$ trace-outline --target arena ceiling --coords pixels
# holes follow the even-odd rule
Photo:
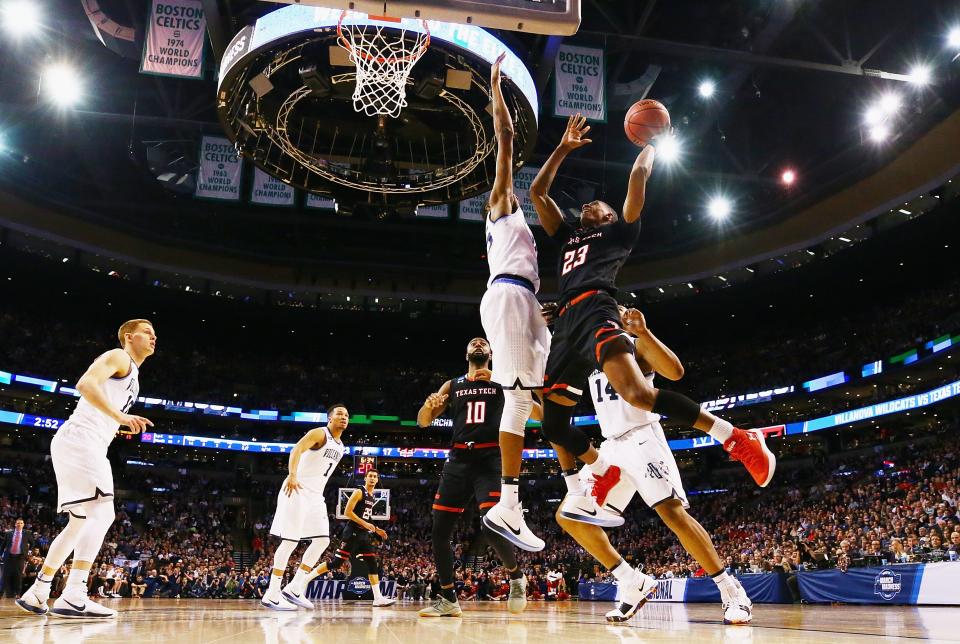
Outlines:
[[[539,166],[563,132],[564,120],[550,115],[552,57],[561,42],[606,49],[609,99],[608,123],[594,125],[593,144],[570,159],[557,183],[563,208],[602,196],[618,207],[636,149],[624,138],[621,121],[628,104],[642,97],[658,98],[669,107],[683,151],[678,164],[658,167],[648,195],[643,234],[632,263],[637,267],[729,244],[772,228],[877,172],[955,113],[960,103],[960,47],[947,44],[950,28],[960,26],[960,13],[955,2],[930,0],[905,3],[892,0],[613,1],[584,0],[580,33],[566,38],[504,32],[498,34],[529,66],[541,96],[540,132],[531,163]],[[482,235],[476,223],[357,215],[348,217],[296,207],[289,209],[201,202],[156,177],[181,177],[195,167],[200,135],[223,133],[215,111],[215,60],[233,34],[279,5],[255,0],[204,0],[211,50],[204,80],[180,80],[139,74],[139,59],[148,3],[144,0],[50,0],[43,9],[43,32],[31,37],[4,36],[0,125],[4,149],[0,183],[8,193],[94,224],[178,248],[295,267],[304,272],[377,265],[398,270],[445,271],[466,278],[486,272]],[[59,61],[70,63],[84,86],[82,100],[68,110],[47,103],[40,78],[46,64]],[[864,116],[884,95],[900,97],[886,134],[875,141]],[[134,41],[97,36],[84,10],[96,5],[117,26],[134,28]],[[722,194],[733,206],[729,219],[720,224],[708,213],[708,201]],[[915,83],[918,64],[929,66],[930,83]],[[699,92],[705,80],[714,83],[715,93],[707,99]],[[945,166],[960,164],[956,145]],[[847,212],[851,222],[868,213]],[[543,256],[544,267],[552,266],[552,253]],[[785,171],[793,172],[793,183],[783,182]]]

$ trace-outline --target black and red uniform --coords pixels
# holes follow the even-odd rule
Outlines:
[[[636,244],[640,230],[640,222],[628,223],[620,217],[614,222],[593,228],[575,228],[566,222],[562,223],[552,237],[561,247],[558,263],[560,296],[544,381],[544,393],[558,392],[573,400],[579,399],[589,374],[600,368],[610,349],[634,351],[633,342],[622,328],[616,300],[616,276]]]
[[[439,486],[432,509],[439,512],[463,513],[471,497],[475,498],[481,514],[499,501],[500,491],[501,461],[499,447],[499,430],[504,401],[503,391],[500,384],[481,380],[471,380],[465,375],[451,381],[448,396],[448,409],[453,418],[453,433],[450,453],[443,467]]]
[[[351,557],[367,560],[376,559],[376,547],[371,541],[371,537],[377,536],[354,522],[348,520],[341,536],[341,544],[334,554],[334,558],[343,561],[349,561]],[[354,508],[354,513],[364,520],[370,522],[372,519],[376,498],[367,492],[365,486],[359,488],[363,496]]]

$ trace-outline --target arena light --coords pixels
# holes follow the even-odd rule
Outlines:
[[[884,116],[879,106],[872,106],[864,113],[864,123],[868,126],[873,126],[883,122]]]
[[[885,141],[889,138],[890,132],[889,127],[883,123],[869,128],[869,135],[872,140],[877,143]]]
[[[930,83],[932,79],[932,72],[930,66],[924,63],[917,63],[909,70],[908,78],[910,83],[917,86],[924,86]]]
[[[707,212],[715,221],[722,221],[728,218],[732,210],[732,205],[729,199],[723,196],[715,196],[710,199],[707,206]]]
[[[82,82],[74,69],[63,63],[57,63],[46,68],[41,79],[41,86],[48,99],[55,104],[62,107],[71,107],[81,100],[83,93]]]
[[[704,80],[699,84],[698,91],[699,95],[703,98],[710,98],[714,95],[716,88],[715,83],[711,80]]]
[[[38,34],[42,26],[40,13],[36,2],[28,0],[7,0],[0,8],[4,30],[15,38]]]
[[[669,164],[677,162],[681,156],[682,150],[680,141],[674,134],[668,133],[656,138],[655,145],[658,158]]]
[[[900,108],[902,104],[902,99],[900,95],[894,92],[888,92],[882,96],[879,100],[878,106],[883,116],[889,117],[896,113]]]
[[[796,180],[796,172],[791,169],[787,169],[782,172],[780,179],[782,183],[787,186],[790,186],[794,184]]]
[[[960,50],[960,26],[955,26],[949,30],[946,37],[947,45],[950,48],[956,50]]]

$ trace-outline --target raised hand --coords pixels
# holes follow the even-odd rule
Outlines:
[[[491,381],[492,373],[489,369],[481,368],[477,368],[474,372],[472,379],[473,380]]]
[[[497,86],[500,84],[501,76],[501,65],[506,56],[506,52],[502,52],[496,59],[491,68],[491,86]]]
[[[639,335],[647,330],[645,318],[639,310],[632,308],[626,310],[621,314],[621,319],[625,329],[630,333],[634,335]]]
[[[435,410],[442,409],[446,404],[448,398],[448,394],[440,394],[435,392],[429,395],[424,403],[427,408],[431,410]]]
[[[579,113],[569,118],[566,129],[561,141],[560,146],[571,150],[579,148],[592,142],[592,140],[583,138],[591,129],[590,125],[586,125],[586,118]]]

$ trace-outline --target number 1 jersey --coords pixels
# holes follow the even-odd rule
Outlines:
[[[504,401],[504,397],[501,385],[494,382],[479,380],[469,380],[465,375],[451,381],[448,402],[449,411],[453,419],[453,431],[452,442],[457,443],[496,443],[499,439],[499,430]]]

